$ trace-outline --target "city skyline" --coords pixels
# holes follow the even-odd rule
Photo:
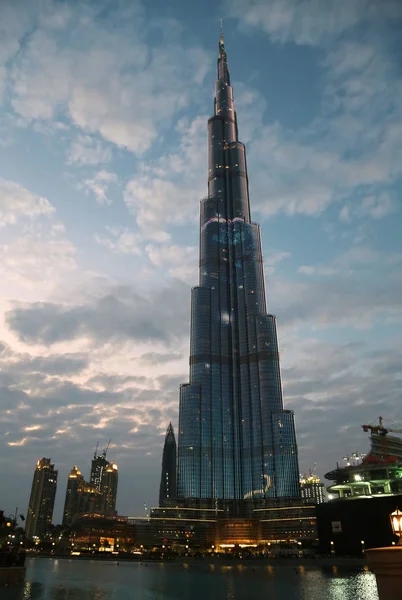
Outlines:
[[[200,243],[199,284],[191,290],[190,381],[180,386],[177,482],[178,499],[187,502],[196,500],[209,502],[211,508],[217,500],[233,501],[283,497],[300,496],[298,459],[293,412],[284,410],[275,316],[267,312],[260,226],[251,219],[246,150],[238,135],[238,124],[223,31],[221,23],[214,104],[214,114],[208,121],[208,195],[200,202]]]
[[[206,124],[211,108],[219,18],[223,16],[242,140],[247,146],[253,219],[260,223],[270,308],[277,316],[285,407],[295,411],[301,473],[317,461],[317,472],[321,477],[348,453],[368,450],[370,440],[360,427],[383,415],[386,425],[400,427],[401,278],[400,131],[402,124],[402,77],[396,51],[402,7],[398,1],[352,0],[344,12],[334,0],[319,6],[313,1],[242,0],[193,6],[180,0],[173,3],[88,0],[76,3],[3,0],[0,27],[0,345],[0,475],[11,481],[1,496],[5,511],[27,505],[35,460],[50,455],[64,483],[74,463],[79,466],[99,439],[113,441],[109,450],[120,471],[117,507],[121,514],[144,514],[144,507],[157,503],[163,441],[169,420],[178,431],[178,385],[188,380],[190,288],[197,284],[199,199],[206,196]],[[61,522],[65,490],[56,497],[55,522]]]

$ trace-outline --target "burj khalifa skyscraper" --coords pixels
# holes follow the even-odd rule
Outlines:
[[[238,140],[238,127],[223,35],[221,30],[215,97],[214,115],[208,120],[208,196],[200,202],[200,244],[199,285],[192,290],[190,361],[189,383],[181,385],[178,443],[177,493],[179,500],[194,505],[214,506],[219,502],[228,502],[291,497],[299,497],[299,471],[293,411],[284,410],[275,316],[267,312],[259,225],[251,221],[245,145]]]

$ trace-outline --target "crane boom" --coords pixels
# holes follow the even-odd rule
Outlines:
[[[109,439],[108,443],[105,449],[103,450],[103,454],[104,458],[106,458],[107,452],[109,448],[111,441],[111,439]]]
[[[402,429],[398,429],[388,428],[384,427],[383,422],[383,418],[380,416],[378,419],[378,425],[372,425],[368,424],[362,425],[363,430],[366,432],[370,431],[372,433],[376,433],[382,436],[386,436],[389,433],[402,433]]]

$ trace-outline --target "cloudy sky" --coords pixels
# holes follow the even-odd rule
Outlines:
[[[277,315],[286,407],[295,410],[302,473],[316,464],[321,476],[349,453],[368,449],[368,439],[359,426],[382,415],[388,424],[401,426],[402,266],[401,206],[402,148],[402,4],[397,0],[236,0],[211,2],[116,0],[0,0],[0,502],[0,508],[26,510],[34,466],[38,457],[50,456],[60,471],[55,522],[60,520],[67,474],[75,462],[87,477],[91,457],[98,439],[102,448],[112,437],[109,458],[118,461],[120,475],[118,509],[123,514],[144,514],[143,503],[156,504],[163,436],[170,419],[177,429],[179,383],[187,381],[189,333],[190,287],[197,283],[198,205],[206,190],[206,120],[212,114],[219,22],[222,15],[239,123],[240,139],[247,144],[253,218],[262,225],[269,310]]]

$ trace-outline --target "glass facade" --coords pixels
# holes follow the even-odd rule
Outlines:
[[[190,382],[181,386],[178,447],[178,499],[233,500],[300,496],[298,462],[293,413],[283,409],[282,391],[275,316],[267,314],[262,253],[259,225],[251,221],[249,201],[247,167],[245,147],[238,139],[237,122],[224,42],[221,33],[215,100],[215,114],[208,122],[208,196],[200,202],[200,250],[199,285],[192,290],[190,361]]]

